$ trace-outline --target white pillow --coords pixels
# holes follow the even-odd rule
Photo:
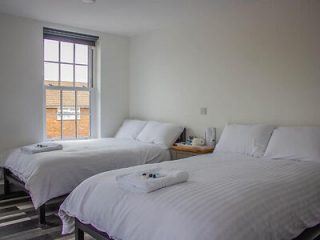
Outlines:
[[[256,157],[260,157],[263,156],[274,128],[274,126],[260,124],[250,125],[233,124],[229,124],[225,126],[225,127],[218,143],[215,150],[217,152],[224,152],[241,153]]]
[[[167,146],[165,147],[170,147],[178,138],[182,132],[184,128],[170,123],[164,123],[153,121],[151,121],[147,123],[145,127],[137,137],[137,141],[138,140],[142,142],[152,143]]]
[[[264,156],[269,158],[276,159],[295,159],[309,161],[315,161],[320,162],[320,128],[312,127],[280,127],[275,129],[268,146]]]
[[[145,126],[147,123],[146,121],[136,120],[125,120],[120,128],[117,133],[115,137],[115,138],[128,139],[135,139]]]

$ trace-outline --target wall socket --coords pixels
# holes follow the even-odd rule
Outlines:
[[[200,110],[200,114],[203,115],[207,115],[207,107],[201,107]]]

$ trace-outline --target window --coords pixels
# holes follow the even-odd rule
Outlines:
[[[93,92],[93,64],[94,44],[98,37],[44,28],[44,74],[45,96],[46,135],[48,139],[69,139],[90,138],[92,130],[91,127],[92,107],[91,100]]]

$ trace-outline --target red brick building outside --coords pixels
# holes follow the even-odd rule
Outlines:
[[[86,138],[90,136],[90,95],[88,91],[77,91],[77,93],[74,91],[65,91],[46,89],[46,119],[47,139],[61,139],[61,129],[62,131],[62,135],[64,139],[81,138]],[[60,82],[65,86],[72,85],[72,82]],[[58,82],[49,81],[45,81],[47,85],[51,84],[54,85]],[[77,99],[77,118],[76,113],[75,105]],[[61,112],[61,104],[62,106],[62,115]],[[62,124],[62,128],[61,127],[61,121],[63,120]]]

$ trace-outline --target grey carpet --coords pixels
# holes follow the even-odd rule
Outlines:
[[[4,200],[0,200],[0,240],[45,240],[70,240],[75,238],[73,234],[65,236],[61,236],[61,222],[57,214],[58,205],[56,204],[49,205],[47,211],[47,226],[41,228],[38,223],[38,217],[34,209],[29,197],[17,197],[12,199]],[[86,235],[86,239],[92,239],[92,238]]]

